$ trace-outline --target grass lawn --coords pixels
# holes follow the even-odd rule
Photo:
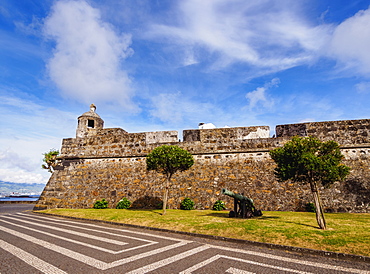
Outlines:
[[[315,213],[303,212],[272,212],[264,211],[263,216],[250,219],[228,218],[228,211],[194,210],[189,211],[183,210],[167,210],[167,215],[161,215],[162,210],[104,209],[52,209],[41,212],[59,215],[102,220],[181,231],[226,237],[307,248],[361,255],[370,256],[370,214],[332,213],[325,213],[328,230],[320,230],[316,222]]]

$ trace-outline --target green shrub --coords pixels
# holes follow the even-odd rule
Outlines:
[[[190,198],[186,198],[181,202],[180,207],[183,210],[190,210],[194,209],[194,204],[195,206],[194,200],[193,202]]]
[[[316,209],[314,203],[310,202],[311,203],[307,203],[305,207],[305,210],[308,212],[316,212]]]
[[[131,202],[125,197],[123,198],[117,203],[116,208],[117,209],[127,209],[131,206]]]
[[[213,210],[219,211],[227,209],[226,208],[225,203],[223,201],[217,200],[213,206]]]
[[[103,198],[101,201],[99,200],[96,201],[93,206],[94,209],[103,209],[108,208],[108,201],[107,201]]]

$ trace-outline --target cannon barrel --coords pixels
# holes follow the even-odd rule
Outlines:
[[[253,205],[253,201],[252,199],[247,197],[240,194],[237,194],[224,188],[222,190],[222,194],[229,196],[240,201],[244,201],[243,200],[247,201]]]

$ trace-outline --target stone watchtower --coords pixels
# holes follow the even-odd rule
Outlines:
[[[78,118],[78,124],[76,132],[76,137],[78,138],[82,138],[92,134],[95,134],[97,129],[103,129],[104,123],[104,122],[100,117],[95,111],[97,107],[93,104],[91,104],[90,107],[90,111],[86,112],[80,116]]]

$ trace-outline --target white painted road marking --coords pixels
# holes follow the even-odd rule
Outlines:
[[[316,267],[333,270],[334,269],[338,271],[344,271],[352,273],[365,274],[370,273],[370,271],[365,271],[357,269],[349,268],[338,266],[336,266],[308,261],[301,260],[295,259],[269,254],[251,251],[243,250],[239,250],[238,248],[237,252],[246,254],[259,256],[271,259],[293,263]],[[231,251],[236,253],[236,249],[232,248],[228,248],[226,247],[221,249]],[[212,247],[216,248],[220,247],[214,246]]]
[[[114,267],[122,265],[126,263],[130,262],[150,256],[182,246],[188,244],[188,241],[179,241],[178,243],[169,245],[167,246],[133,256],[119,260],[110,263],[106,263],[102,261],[80,253],[75,251],[64,248],[53,244],[19,232],[3,227],[2,231],[31,242],[58,253],[76,260],[101,270],[105,270]]]
[[[167,265],[187,257],[196,254],[209,248],[206,244],[202,246],[198,247],[187,251],[182,253],[163,260],[161,260],[151,264],[127,273],[128,274],[137,274],[146,273]]]
[[[189,274],[199,269],[204,266],[213,262],[221,258],[230,259],[230,260],[234,260],[248,264],[256,265],[268,268],[276,269],[278,270],[285,271],[302,274],[314,274],[311,272],[305,272],[288,268],[281,267],[257,262],[248,260],[241,259],[239,258],[221,255],[216,255],[198,264],[191,267],[180,273],[181,274]]]
[[[46,262],[27,252],[0,239],[0,247],[33,267],[44,273],[51,274],[67,274],[67,273],[56,267]]]
[[[61,223],[67,223],[67,224],[63,224],[66,226],[73,228],[83,229],[87,231],[97,232],[103,234],[129,238],[128,237],[128,236],[120,234],[108,232],[101,229],[101,226],[94,225],[88,224],[87,225],[91,227],[95,227],[99,229],[91,229],[84,227],[80,225],[73,225],[69,224],[68,223],[77,224],[79,223],[75,222],[62,220],[50,220],[50,218],[40,217],[40,216],[33,218],[28,215],[24,214],[19,214],[17,215],[22,215],[23,218],[29,219],[35,221],[35,219],[39,219],[44,220],[44,222],[56,224]],[[136,240],[149,242],[152,243],[158,243],[156,242],[139,238],[136,238]],[[121,229],[110,229],[120,232],[123,230]],[[129,237],[130,239],[134,239],[133,237]],[[15,217],[13,217],[17,220],[20,220]]]
[[[113,254],[117,254],[131,250],[131,248],[129,249],[122,250],[118,251],[114,251],[104,248],[94,245],[90,244],[80,241],[74,240],[64,237],[54,234],[43,231],[42,232],[39,230],[28,227],[27,228],[28,230],[36,232],[41,233],[44,235],[45,235],[66,241],[76,244],[82,245],[87,247],[105,252]],[[24,228],[24,226],[4,221],[3,219],[2,222],[11,224],[13,226]],[[135,247],[136,248],[148,246],[153,244],[154,243],[150,243],[148,244],[147,244]]]
[[[225,273],[238,274],[257,274],[254,272],[250,272],[238,269],[231,267],[225,271],[227,272]]]
[[[179,238],[170,237],[166,236],[153,234],[142,232],[130,230],[123,229],[119,229],[110,227],[107,229],[120,232],[125,232],[133,234],[141,235],[150,237],[151,238],[156,238],[168,240],[179,241]],[[32,215],[31,218],[29,214],[19,213],[16,214],[19,215],[33,219],[33,220],[38,219],[43,219],[49,222],[55,222],[59,223],[60,222],[64,223],[81,224],[76,221],[73,221],[61,219],[63,216],[52,216],[59,219],[53,220],[49,217],[38,216]],[[117,235],[109,232],[101,231],[102,225],[99,225],[87,223],[83,223],[83,226],[86,226],[98,228],[99,229],[95,231],[112,235]],[[136,240],[152,242],[152,241],[140,238],[135,238],[131,236],[128,236],[122,235],[122,237],[129,237],[132,239],[136,239]],[[70,227],[75,227],[82,228],[80,224],[79,226],[72,226]]]
[[[77,232],[75,231],[64,229],[53,226],[51,226],[30,222],[24,220],[20,220],[15,218],[17,221],[41,227],[58,231],[63,232],[69,234],[78,236],[94,240],[117,245],[121,246],[123,245],[127,245],[127,243],[125,242],[110,239],[92,235],[90,234]],[[18,225],[14,223],[8,222],[4,220],[1,220],[5,223],[7,223],[15,226],[22,227],[21,225]],[[11,219],[13,218],[3,216],[3,218]],[[32,230],[34,230],[30,228],[26,229]],[[40,231],[41,230],[37,231],[40,232]]]

